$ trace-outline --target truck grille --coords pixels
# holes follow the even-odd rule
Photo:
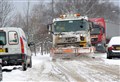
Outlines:
[[[99,38],[91,38],[91,42],[96,42],[98,39]]]
[[[77,40],[77,38],[73,37],[69,37],[65,38],[64,42],[69,43],[78,41]]]
[[[72,46],[79,46],[80,42],[77,42],[77,38],[75,37],[64,37],[62,38],[61,38],[57,40],[56,41],[56,46],[62,46],[60,47],[65,46],[63,47]]]

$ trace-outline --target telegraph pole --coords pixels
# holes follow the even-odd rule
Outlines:
[[[52,0],[52,21],[54,17],[54,0]]]
[[[29,37],[29,4],[30,6],[29,0],[28,0],[27,7],[27,33]]]
[[[0,5],[0,27],[4,26],[3,25],[3,0],[1,0]]]

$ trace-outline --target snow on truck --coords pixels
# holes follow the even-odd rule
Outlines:
[[[71,14],[73,15],[69,14],[71,15],[62,15],[58,18],[53,19],[53,23],[52,24],[48,24],[47,27],[49,29],[49,33],[52,34],[53,41],[52,44],[52,49],[50,51],[50,56],[51,56],[53,60],[57,58],[69,58],[73,56],[76,56],[82,54],[89,54],[94,52],[94,48],[91,45],[90,33],[92,26],[93,25],[89,22],[88,17],[84,16],[80,16],[80,14]]]
[[[105,22],[104,18],[90,18],[89,20],[93,23],[93,27],[91,31],[91,40],[92,46],[95,46],[96,50],[96,51],[101,52],[105,52],[106,51],[105,47],[106,41],[106,29]]]

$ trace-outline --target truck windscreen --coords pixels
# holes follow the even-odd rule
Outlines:
[[[83,19],[84,20],[72,20],[60,21],[56,21],[54,24],[54,31],[57,32],[72,32],[73,30],[73,32],[77,31],[88,30],[89,26],[89,25],[88,21]]]
[[[6,36],[5,32],[0,32],[0,45],[5,45],[6,43]]]
[[[100,34],[100,28],[94,28],[91,30],[91,34]]]

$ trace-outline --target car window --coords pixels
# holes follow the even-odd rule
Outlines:
[[[6,33],[4,32],[0,32],[0,45],[5,45],[6,43]]]
[[[13,31],[9,32],[9,44],[18,44],[18,36],[17,32],[14,31],[12,32]]]

